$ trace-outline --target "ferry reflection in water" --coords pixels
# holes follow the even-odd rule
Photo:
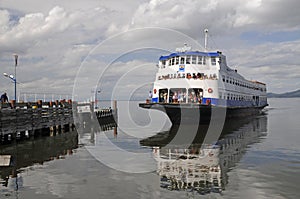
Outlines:
[[[143,146],[152,146],[154,156],[157,161],[157,172],[160,177],[160,187],[164,189],[182,191],[186,191],[195,194],[205,194],[213,192],[219,193],[226,189],[225,187],[228,182],[227,172],[241,159],[248,146],[254,143],[260,142],[260,139],[266,135],[267,129],[267,117],[263,115],[253,118],[248,118],[248,120],[241,120],[227,121],[220,138],[215,144],[204,144],[203,140],[207,127],[203,126],[198,129],[198,133],[193,143],[187,148],[180,147],[180,144],[176,145],[169,145],[170,140],[175,136],[177,128],[173,126],[170,132],[161,133],[140,141]]]
[[[158,162],[158,168],[157,172],[161,177],[161,187],[166,188],[170,190],[194,190],[202,193],[211,192],[209,191],[220,192],[221,190],[221,171],[218,158],[219,150],[218,148],[207,148],[201,149],[197,148],[189,149],[164,149],[154,148],[154,153],[155,157]]]

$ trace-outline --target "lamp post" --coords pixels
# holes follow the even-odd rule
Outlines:
[[[15,62],[15,73],[14,77],[15,91],[14,89],[15,95],[15,103],[17,99],[17,75],[16,77],[17,73],[16,75],[16,70],[18,62],[18,55],[16,54],[14,54]]]
[[[98,109],[98,98],[97,100],[98,93],[102,92],[100,91],[102,90],[96,90],[95,93],[95,109]]]

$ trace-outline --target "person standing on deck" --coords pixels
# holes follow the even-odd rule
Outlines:
[[[154,89],[153,92],[152,99],[152,103],[158,103],[158,94],[156,89]]]
[[[3,93],[1,96],[1,103],[3,103],[8,102],[8,98],[6,93]]]
[[[153,92],[149,91],[149,98],[151,101],[152,97],[152,93]]]

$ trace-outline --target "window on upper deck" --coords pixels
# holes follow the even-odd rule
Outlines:
[[[171,65],[175,65],[175,57],[173,57],[171,63]]]
[[[191,56],[189,55],[187,55],[186,60],[186,64],[190,64],[190,62]]]
[[[180,57],[180,64],[184,64],[185,62],[185,58],[184,57]]]
[[[197,64],[202,65],[203,64],[202,60],[202,56],[198,56],[198,59]]]
[[[175,65],[178,65],[179,63],[179,57],[177,57],[179,56],[175,57]]]
[[[166,64],[166,60],[162,60],[162,62],[163,68],[164,68]]]
[[[197,56],[193,55],[192,58],[192,64],[196,64],[196,62]]]
[[[216,65],[216,57],[211,57],[211,65]]]

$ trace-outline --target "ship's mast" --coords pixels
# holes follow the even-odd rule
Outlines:
[[[204,48],[206,52],[207,50],[207,45],[208,33],[208,29],[205,29],[204,31],[205,35]]]

